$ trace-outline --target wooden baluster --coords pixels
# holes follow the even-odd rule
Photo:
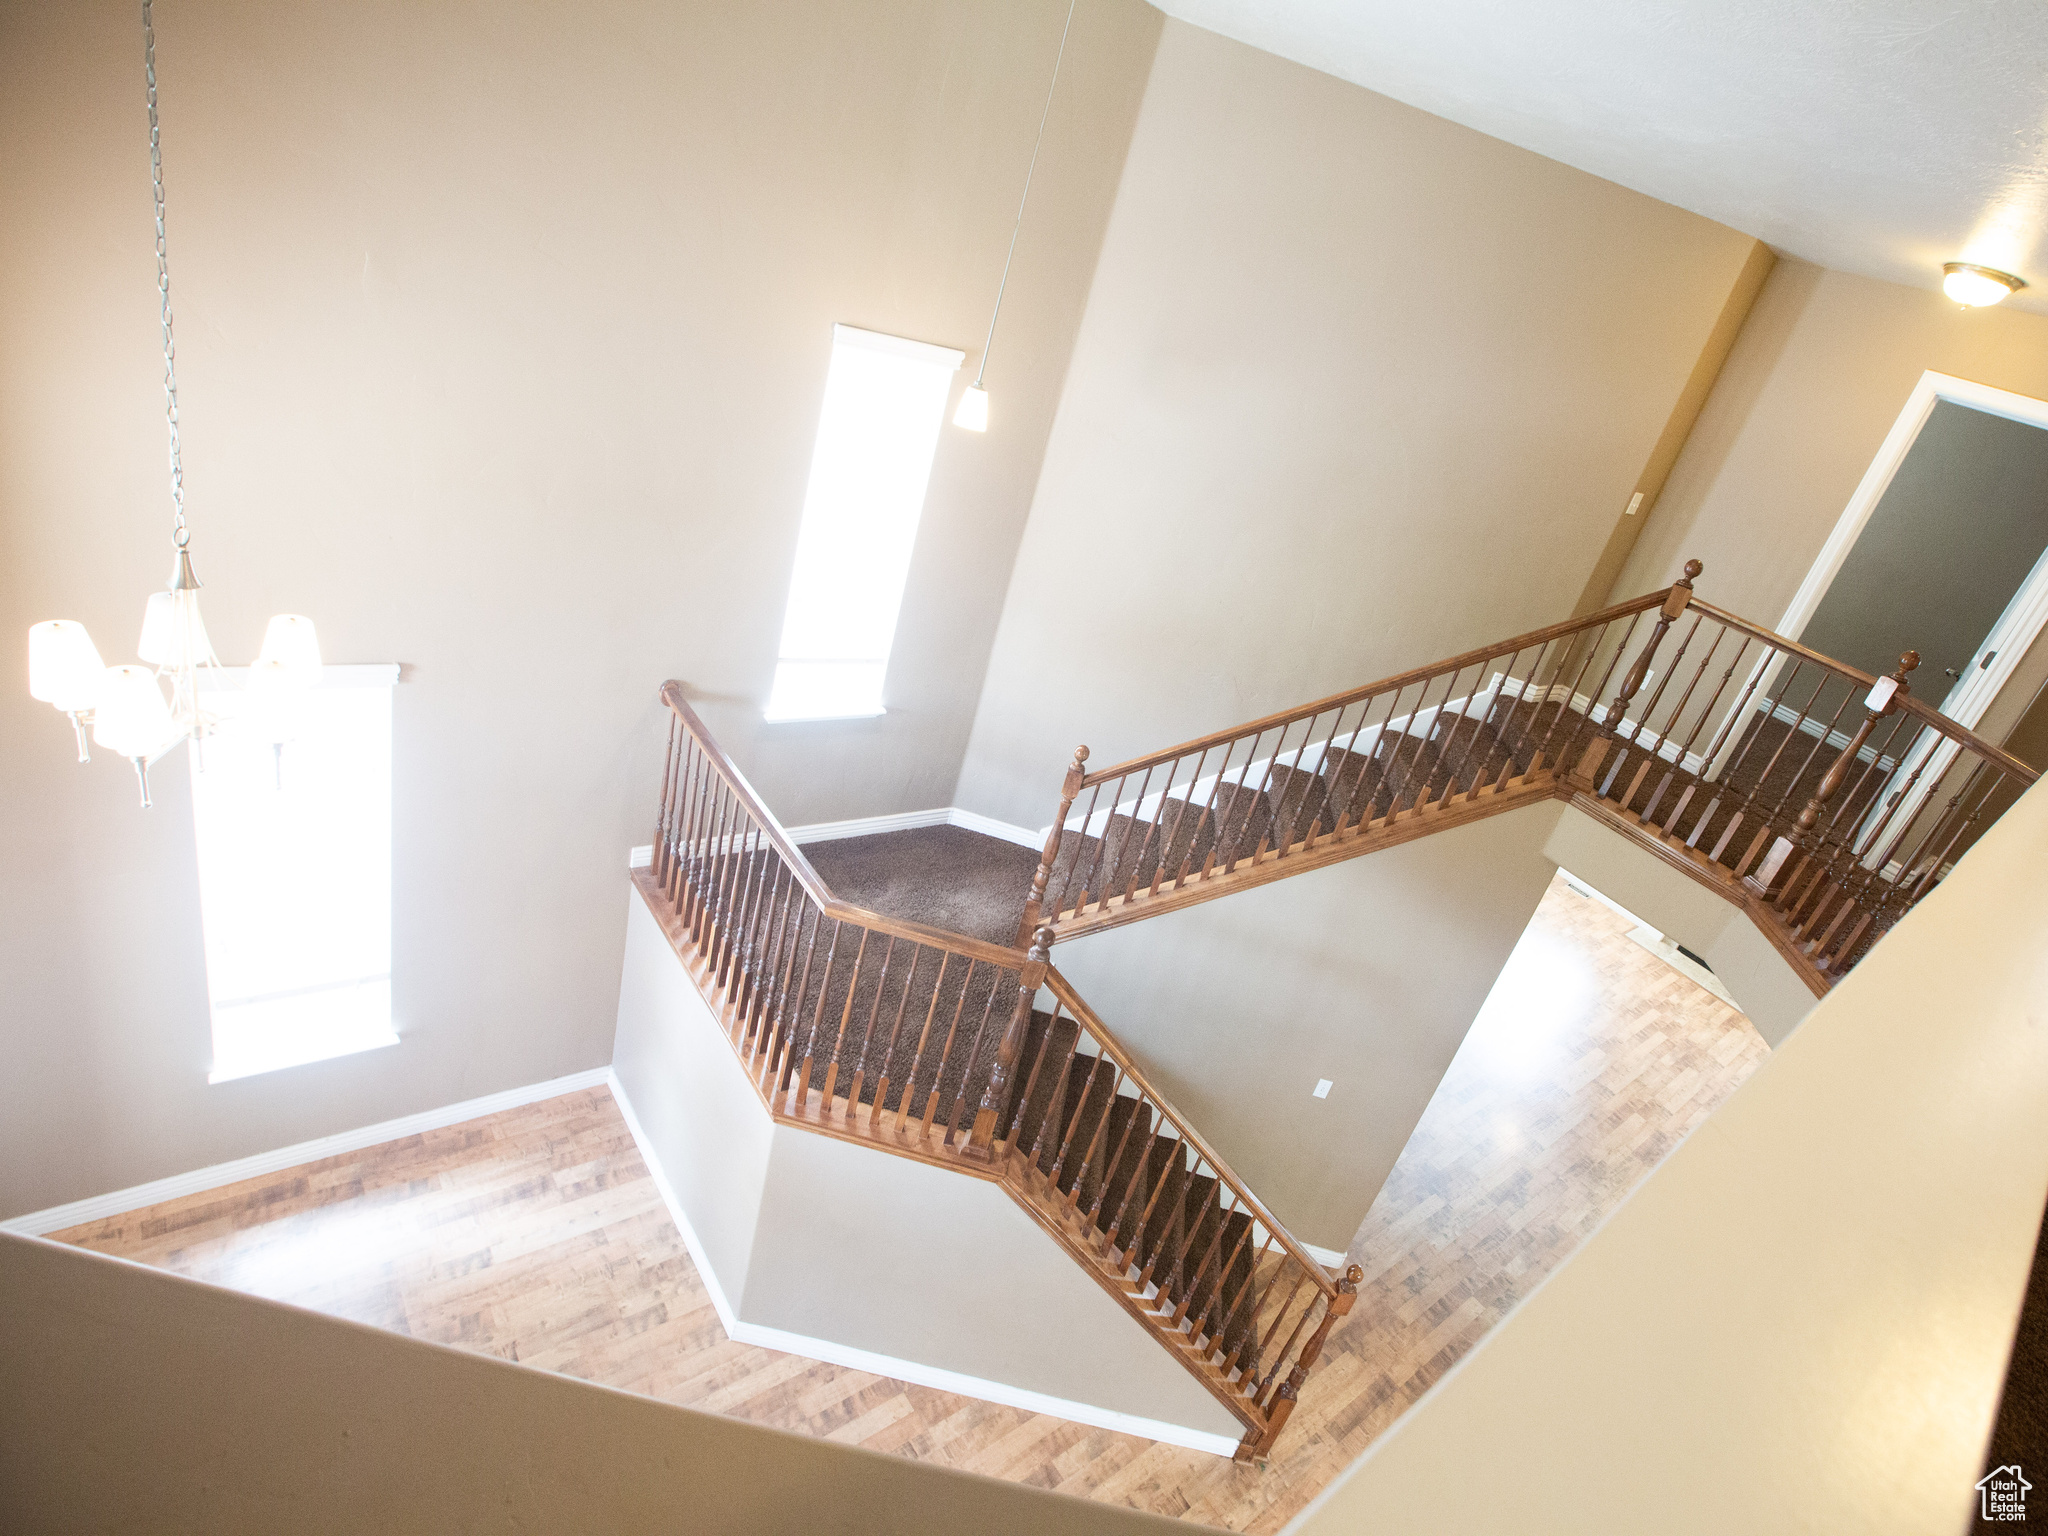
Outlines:
[[[828,998],[837,945],[843,929],[843,922],[835,917],[825,960],[825,966],[813,1015],[803,1045],[800,1063],[793,1085],[794,1107],[799,1112],[808,1107],[812,1071],[826,1002]]]
[[[1012,1095],[1011,1109],[997,1121],[996,1138],[1012,1144],[1020,1133],[1037,1080],[1063,1015],[1063,1004],[1055,997],[1053,1012],[1020,1093]]]
[[[1091,790],[1087,809],[1080,818],[1078,832],[1081,841],[1076,843],[1074,857],[1067,867],[1058,890],[1052,897],[1052,908],[1055,920],[1065,911],[1072,911],[1078,918],[1086,901],[1087,893],[1085,886],[1076,891],[1076,878],[1081,875],[1080,865],[1085,843],[1101,796],[1102,785],[1099,781]]]
[[[953,1146],[957,1134],[962,1130],[961,1119],[968,1105],[981,1045],[987,1034],[990,1021],[995,1015],[997,1003],[1003,992],[1000,969],[993,975],[983,1014],[962,1064],[961,1087],[949,1112],[944,1139],[945,1144]],[[969,1118],[966,1129],[971,1133],[974,1120],[978,1115],[978,1107],[975,1115]],[[1005,1009],[1006,1029],[1008,1013]],[[966,1146],[964,1138],[959,1145]],[[996,1042],[1000,1045],[1000,1033]]]
[[[871,1002],[870,1013],[855,1060],[853,1077],[847,1096],[849,1116],[858,1108],[872,1048],[874,1031],[886,993],[886,988],[897,940],[896,935],[890,935],[877,981],[875,995]]]
[[[1212,1193],[1215,1202],[1216,1228],[1201,1259],[1180,1288],[1180,1301],[1173,1314],[1173,1324],[1177,1329],[1186,1318],[1194,1296],[1200,1290],[1202,1282],[1227,1230],[1230,1210],[1224,1203],[1224,1196],[1228,1189],[1219,1176],[1216,1176],[1216,1187]]]
[[[1260,1407],[1269,1413],[1277,1397],[1277,1389],[1290,1362],[1295,1356],[1295,1349],[1312,1319],[1318,1315],[1318,1304],[1325,1299],[1319,1288],[1304,1299],[1302,1309],[1284,1343],[1280,1348],[1259,1387]],[[1287,1317],[1284,1309],[1275,1319],[1275,1329]]]
[[[1072,910],[1077,917],[1085,915],[1090,895],[1094,896],[1098,911],[1101,907],[1107,881],[1104,865],[1109,853],[1110,835],[1119,807],[1128,775],[1117,778],[1109,793],[1107,814],[1096,840],[1094,855]],[[1098,796],[1101,788],[1097,785]]]
[[[1047,1130],[1060,1124],[1064,1108],[1067,1083],[1078,1054],[1077,1049],[1069,1048],[1063,1053],[1059,1075],[1053,1084],[1048,1102],[1047,1112],[1041,1121],[1028,1156],[1028,1166],[1035,1171],[1044,1172],[1041,1163]]]
[[[817,917],[817,912],[807,893],[797,886],[795,923],[783,983],[775,1000],[770,1023],[770,1046],[762,1080],[771,1099],[781,1091],[795,1033],[795,1022],[801,1010],[800,998],[807,985],[816,932],[815,919],[806,938],[805,919]],[[796,972],[796,960],[799,949],[804,953],[804,967],[794,993],[788,984]]]
[[[1899,711],[1891,730],[1881,744],[1864,741],[1860,749],[1852,744],[1849,755],[1868,758],[1851,791],[1842,796],[1825,824],[1813,832],[1820,856],[1815,878],[1804,897],[1788,911],[1788,921],[1824,881],[1839,890],[1843,899],[1835,904],[1833,920],[1813,940],[1816,949],[1824,947],[1850,908],[1862,900],[1872,874],[1861,868],[1854,843],[1874,840],[1875,828],[1868,834],[1838,835],[1843,816],[1849,813],[1852,823],[1862,818],[1864,811],[1883,791],[1866,796],[1867,788],[1888,760],[1896,766],[1899,759],[1891,754],[1900,731],[1911,717]],[[1830,908],[1825,895],[1795,927],[1795,933],[1812,932]],[[1835,793],[1823,780],[1823,787]],[[1859,742],[1869,733],[1861,732]]]
[[[1591,702],[1589,697],[1586,715],[1579,712],[1577,703],[1583,696],[1580,686],[1605,647],[1605,641],[1612,628],[1612,620],[1600,625],[1598,635],[1588,639],[1578,671],[1566,688],[1537,754],[1539,759],[1561,764],[1567,760],[1574,745],[1590,721]],[[1602,690],[1639,622],[1639,614],[1631,617],[1629,627],[1595,694]],[[1568,715],[1574,722],[1561,741],[1557,741],[1557,732]],[[1564,660],[1569,663],[1569,652]]]
[[[867,943],[874,931],[863,927],[858,941],[856,957],[846,985],[846,996],[827,1066],[823,1092],[823,1105],[829,1115],[832,1108],[835,1086],[841,1063],[847,1030],[859,988]]]
[[[1812,709],[1833,673],[1822,667],[1810,695],[1773,751],[1751,788],[1744,792],[1741,813],[1732,819],[1711,856],[1718,862],[1737,826],[1756,809],[1760,789],[1769,782],[1777,764],[1802,728]],[[1749,845],[1735,866],[1737,878],[1746,875],[1770,834],[1770,810],[1765,810],[1758,818],[1764,823],[1756,829]],[[1788,691],[1806,663],[1799,658],[1787,680],[1784,691]],[[1767,699],[1773,717],[1779,706]],[[1752,745],[1761,732],[1751,737]]]
[[[790,872],[778,861],[769,900],[767,930],[769,943],[761,978],[751,991],[748,1003],[747,1038],[751,1043],[749,1056],[758,1056],[766,1042],[766,1026],[772,1010],[777,987],[776,972],[780,969],[790,903]]]
[[[1086,1214],[1091,1226],[1098,1226],[1101,1210],[1117,1172],[1124,1164],[1124,1155],[1128,1148],[1131,1137],[1139,1122],[1139,1110],[1143,1104],[1142,1098],[1135,1097],[1130,1100],[1132,1108],[1116,1146],[1106,1163],[1102,1165],[1102,1183]],[[1113,1108],[1117,1099],[1113,1096],[1109,1104]],[[1077,1179],[1076,1190],[1081,1187]],[[1105,1124],[1109,1117],[1106,1113]]]
[[[939,1101],[945,1069],[975,974],[982,962],[971,961],[961,985],[933,1078],[919,1132],[920,1136],[928,1138]]]
[[[881,1062],[881,1070],[877,1073],[872,1104],[871,1124],[878,1127],[887,1107],[887,1095],[890,1084],[889,1068],[893,1064],[901,1030],[926,946],[918,944],[913,947],[910,966],[904,977],[902,994]]]
[[[1134,860],[1131,886],[1125,893],[1128,902],[1137,896],[1136,873],[1144,867],[1157,839],[1157,853],[1151,857],[1153,872],[1147,887],[1148,895],[1156,893],[1163,869],[1167,846],[1166,838],[1168,803],[1173,782],[1182,758],[1176,756],[1165,768],[1161,793],[1153,815],[1145,820],[1145,829]],[[1148,770],[1148,782],[1153,770]],[[1144,806],[1141,796],[1140,809]]]
[[[1570,637],[1560,637],[1541,644],[1525,678],[1515,678],[1511,667],[1496,698],[1506,697],[1511,682],[1514,688],[1514,703],[1510,706],[1500,729],[1501,738],[1508,749],[1507,758],[1497,783],[1504,783],[1510,778],[1535,772],[1541,765],[1540,755],[1528,753],[1530,741],[1548,699],[1550,684],[1541,681],[1547,669],[1557,665],[1551,647],[1570,644]],[[1516,707],[1530,703],[1529,716],[1517,727]],[[1529,760],[1518,770],[1516,760],[1526,755]]]
[[[1303,1349],[1286,1382],[1281,1386],[1268,1416],[1268,1422],[1259,1447],[1253,1455],[1264,1456],[1277,1441],[1294,1409],[1300,1389],[1317,1360],[1333,1324],[1347,1314],[1355,1301],[1356,1287],[1363,1277],[1362,1267],[1352,1263],[1337,1286],[1337,1294],[1329,1300],[1321,1322]]]
[[[1591,790],[1598,770],[1613,743],[1628,706],[1646,678],[1656,652],[1674,620],[1684,612],[1693,596],[1693,580],[1704,571],[1700,560],[1688,560],[1681,579],[1669,589],[1649,639],[1629,669],[1600,723],[1600,729],[1589,744],[1570,778],[1579,789]]]
[[[1065,824],[1084,778],[1089,749],[1085,744],[1077,747],[1063,780],[1059,805],[1045,844],[1040,863],[1034,874],[1016,941],[1019,947],[1024,946],[1039,926],[1047,886],[1062,842]]]
[[[1267,1230],[1251,1262],[1248,1282],[1240,1287],[1238,1296],[1218,1324],[1216,1338],[1221,1339],[1229,1336],[1246,1302],[1260,1293],[1261,1288],[1257,1283],[1258,1271],[1274,1253],[1275,1236]],[[1245,1344],[1256,1340],[1258,1331],[1256,1314],[1245,1320],[1244,1333],[1237,1348],[1233,1349],[1219,1365],[1226,1375],[1238,1368],[1245,1355]],[[1264,1230],[1256,1220],[1250,1230]]]
[[[1155,1209],[1168,1187],[1178,1183],[1184,1201],[1186,1179],[1191,1173],[1187,1143],[1178,1133],[1180,1128],[1176,1123],[1173,1149],[1154,1186],[1138,1223],[1138,1244],[1142,1251],[1144,1230],[1151,1223]],[[1166,1231],[1148,1254],[1142,1252],[1138,1255],[1144,1260],[1138,1280],[1140,1286],[1150,1283],[1159,1259],[1163,1256],[1172,1224],[1168,1222]]]
[[[1104,1230],[1115,1245],[1131,1202],[1142,1186],[1144,1171],[1149,1168],[1153,1151],[1166,1124],[1166,1118],[1161,1110],[1147,1098],[1138,1102],[1148,1113],[1152,1122],[1146,1141],[1114,1215]],[[1137,1247],[1142,1234],[1142,1221],[1129,1249],[1118,1245],[1118,1251],[1127,1263],[1130,1255]]]
[[[1110,1060],[1098,1050],[1082,1085],[1081,1093],[1067,1125],[1048,1177],[1056,1194],[1075,1138],[1087,1116],[1094,1086],[1101,1066]],[[1077,1193],[1079,1172],[1077,1168],[1075,1189]]]
[[[678,738],[681,728],[680,718],[671,711],[669,722],[670,729],[664,759],[664,774],[658,807],[657,826],[651,865],[652,878],[659,884],[663,882],[666,873],[668,845],[674,809],[672,795],[678,752]]]
[[[1472,695],[1468,695],[1455,718],[1461,724],[1470,725],[1454,766],[1449,770],[1441,800],[1444,804],[1461,793],[1459,786],[1479,744],[1481,731],[1491,728],[1488,718],[1499,695],[1497,690],[1490,698],[1485,689],[1490,667],[1498,657],[1490,657],[1477,665]],[[1522,652],[1517,650],[1510,656],[1502,673],[1503,685]],[[1476,717],[1471,711],[1477,699],[1489,699]],[[1460,725],[1453,724],[1452,735],[1456,735]],[[1471,791],[1476,792],[1480,784],[1475,780]],[[1448,745],[1444,761],[1448,762]]]
[[[930,1037],[933,1023],[944,993],[945,978],[953,956],[948,951],[940,951],[940,966],[934,981],[932,996],[911,1062],[905,1074],[893,1129],[900,1134],[906,1115],[917,1112],[913,1100],[918,1069],[922,1062]]]
[[[1192,807],[1192,800],[1209,750],[1206,746],[1199,755],[1193,774],[1187,786],[1187,795],[1176,802],[1172,824],[1168,826],[1162,841],[1159,860],[1150,885],[1150,894],[1156,896],[1166,875],[1166,859],[1177,844],[1179,831],[1187,813]],[[1177,889],[1180,878],[1185,874],[1188,860],[1184,858],[1172,877]],[[1170,773],[1165,795],[1171,797],[1172,777]],[[1164,798],[1160,810],[1165,811]],[[1166,826],[1162,813],[1162,826]]]
[[[1013,1076],[1028,1031],[1034,1000],[1049,967],[1049,952],[1055,935],[1050,925],[1041,925],[1031,934],[1032,944],[1018,973],[1017,993],[970,1131],[968,1145],[987,1156],[998,1122],[1006,1119],[1010,1105]]]
[[[690,931],[694,914],[694,897],[691,887],[694,872],[701,814],[701,776],[704,756],[697,749],[695,739],[691,737],[688,750],[681,832],[677,858],[671,870],[668,893],[671,907],[684,934]]]
[[[1753,892],[1775,902],[1787,892],[1799,870],[1791,866],[1793,851],[1803,849],[1802,869],[1819,847],[1814,831],[1827,804],[1836,795],[1879,720],[1898,712],[1901,696],[1910,691],[1909,675],[1920,663],[1919,653],[1909,650],[1902,655],[1898,670],[1874,686],[1866,700],[1865,717],[1801,809],[1791,835],[1778,837],[1769,853],[1743,883]],[[1795,783],[1803,776],[1847,705],[1846,700],[1794,778]]]
[[[1222,1328],[1215,1321],[1216,1309],[1223,1301],[1232,1271],[1258,1223],[1248,1215],[1236,1242],[1217,1270],[1215,1294],[1204,1307],[1199,1322],[1199,1328],[1210,1350],[1220,1347]],[[1226,1311],[1222,1326],[1227,1326],[1228,1316],[1237,1309],[1234,1301]],[[1253,1287],[1247,1282],[1241,1289],[1248,1292]],[[1199,1286],[1202,1275],[1198,1272],[1196,1279]]]

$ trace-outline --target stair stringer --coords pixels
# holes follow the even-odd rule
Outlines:
[[[729,1337],[1221,1455],[1232,1455],[1264,1429],[1264,1419],[1183,1324],[1175,1329],[1148,1304],[1153,1287],[1141,1285],[1034,1168],[1002,1148],[990,1159],[940,1135],[896,1130],[869,1106],[821,1108],[814,1093],[803,1109],[771,1101],[733,1048],[733,1017],[705,982],[693,948],[644,872],[636,872],[614,1068],[623,1110],[700,1270]],[[825,1337],[787,1324],[802,1311],[790,1284],[832,1284],[838,1260],[827,1250],[812,1267],[793,1262],[788,1240],[766,1241],[758,1215],[790,1182],[776,1183],[775,1158],[801,1166],[808,1157],[775,1146],[793,1135],[846,1143],[995,1186],[1046,1235],[1180,1367],[1166,1372],[1171,1388],[1123,1351],[1124,1370],[1149,1376],[1153,1395],[1179,1402],[1170,1418],[877,1350],[870,1341]],[[961,1303],[975,1328],[998,1337],[1023,1335],[1027,1348],[1043,1350],[1046,1338],[1071,1336],[1072,1319],[1089,1315],[1087,1302],[1068,1294],[1057,1319],[1033,1323],[1016,1313],[1028,1301],[959,1294],[964,1284],[939,1293],[936,1304]],[[906,1234],[880,1262],[907,1276],[929,1262],[931,1235]],[[662,1029],[694,1053],[686,1062],[651,1049],[651,1010],[674,1016]],[[861,1183],[899,1183],[882,1164],[868,1164]],[[776,1317],[749,1316],[764,1295]],[[839,1214],[827,1208],[812,1214],[822,1226]],[[790,1273],[809,1267],[818,1273],[791,1281]],[[1041,1272],[1043,1289],[1066,1289]],[[709,1144],[691,1143],[700,1126]]]
[[[1807,991],[1816,998],[1826,995],[1835,978],[1820,970],[1773,906],[1726,868],[1623,807],[1538,762],[1529,771],[1456,794],[1394,807],[1389,813],[1337,834],[1323,834],[1264,852],[1181,887],[1168,880],[1156,895],[1110,896],[1079,917],[1063,917],[1054,930],[1057,943],[1209,901],[1410,842],[1432,834],[1527,805],[1557,799],[1570,804],[1745,915]]]

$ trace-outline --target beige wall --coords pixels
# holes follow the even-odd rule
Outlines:
[[[37,1325],[0,1330],[0,1485],[9,1530],[225,1536],[443,1536],[449,1532],[874,1532],[1161,1532],[1184,1529],[1165,1519],[707,1414],[291,1308],[50,1242],[0,1234],[0,1296]]]
[[[1288,1530],[1304,1533],[1439,1531],[1508,1536],[1842,1532],[1912,1536],[1967,1528],[2048,1189],[2048,910],[2039,875],[2048,854],[2048,790],[2036,788],[1816,1007],[1800,1029],[1659,1168],[1589,1241]]]
[[[1569,615],[1747,269],[1756,243],[1708,221],[1214,34],[1169,21],[1159,48],[1006,605],[960,784],[957,803],[1028,826],[1043,826],[1073,744],[1087,742],[1100,765]]]
[[[2036,398],[2048,398],[2048,317],[2001,309],[1962,310],[1935,291],[1912,289],[1785,260],[1773,270],[1612,594],[1617,598],[1673,581],[1686,558],[1701,558],[1707,569],[1697,588],[1701,599],[1775,628],[1919,379],[1929,369]],[[1977,729],[1995,742],[2009,729],[2048,673],[2048,643],[2037,642]],[[1915,691],[1939,701],[1948,680],[1937,675]]]
[[[1133,1048],[1155,1082],[1297,1238],[1338,1252],[1346,1249],[1556,872],[1542,850],[1565,806],[1547,802],[1430,835],[1410,843],[1060,946],[1054,960],[1120,1039]],[[1319,1077],[1336,1084],[1326,1099],[1311,1097]]]
[[[974,368],[1065,8],[1058,0],[765,3],[277,6],[186,0],[159,13],[166,170],[194,547],[213,633],[228,661],[248,660],[272,611],[311,614],[332,660],[405,663],[396,705],[396,1050],[213,1088],[185,766],[160,766],[157,810],[140,815],[121,765],[74,766],[65,723],[11,681],[0,693],[1,1214],[11,1214],[604,1062],[619,971],[618,866],[652,824],[663,677],[687,679],[725,743],[791,823],[943,804],[950,789],[1160,19],[1137,0],[1100,0],[1077,17],[990,372],[996,424],[986,436],[944,433],[904,606],[885,719],[846,725],[761,725],[834,321],[965,348]],[[0,633],[57,615],[85,620],[111,661],[130,660],[144,597],[165,580],[168,524],[139,34],[133,6],[10,4],[0,16]]]

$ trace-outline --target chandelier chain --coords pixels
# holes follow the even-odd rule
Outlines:
[[[154,207],[157,272],[163,352],[170,483],[174,514],[173,539],[175,548],[184,549],[189,541],[184,498],[173,322],[169,283],[153,22],[151,0],[140,0],[144,28],[150,156]]]
[[[1007,253],[975,382],[975,388],[982,388],[986,367],[1020,233],[1031,185],[1044,136],[1074,15],[1077,0],[1070,1],[1056,55],[1055,63],[1027,171]]]

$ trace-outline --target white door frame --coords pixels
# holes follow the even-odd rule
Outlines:
[[[1800,638],[1937,404],[1944,401],[2048,430],[2048,402],[1957,377],[1926,370],[1920,378],[1776,627],[1778,634]],[[2048,552],[2044,552],[1975,653],[1996,650],[1990,667],[1971,667],[1934,707],[1965,728],[1974,728],[2048,620]],[[1768,683],[1761,661],[1751,674],[1754,687],[1745,713],[1753,715],[1767,708]],[[1746,720],[1725,735],[1723,748],[1707,773],[1716,778],[1748,725]]]

